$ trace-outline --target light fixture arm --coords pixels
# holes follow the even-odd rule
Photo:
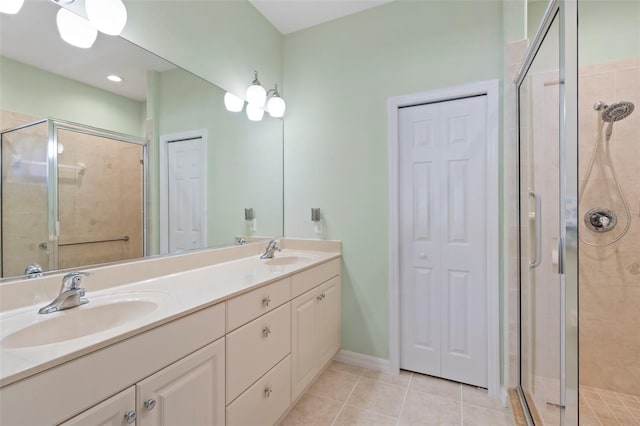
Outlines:
[[[267,92],[267,97],[272,96],[277,97],[281,97],[278,91],[278,86],[276,82],[274,89],[269,89]]]
[[[258,72],[256,69],[254,72],[254,80],[252,81],[252,85],[261,85],[260,81],[258,79]]]

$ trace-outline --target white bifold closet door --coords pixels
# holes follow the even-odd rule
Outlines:
[[[483,387],[488,384],[487,361],[486,205],[486,96],[472,97],[402,108],[399,114],[400,166],[401,340],[401,368]]]

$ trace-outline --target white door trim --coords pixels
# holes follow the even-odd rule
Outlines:
[[[160,254],[167,254],[169,249],[169,232],[168,228],[169,224],[168,205],[168,144],[173,141],[201,138],[203,143],[202,168],[207,176],[208,172],[207,167],[207,147],[208,129],[198,129],[187,131],[162,135],[159,138],[159,186],[160,216]],[[202,200],[204,200],[203,205],[203,214],[207,217],[207,189],[208,179],[205,179],[203,187]],[[207,222],[205,219],[202,230],[204,247],[207,247]]]
[[[487,233],[487,327],[488,349],[488,389],[490,397],[501,398],[500,374],[499,309],[499,215],[499,150],[499,80],[490,80],[458,86],[388,98],[388,164],[389,174],[388,178],[389,188],[389,307],[389,367],[392,372],[398,372],[400,367],[400,264],[399,251],[400,237],[399,228],[400,224],[399,211],[399,175],[398,108],[428,103],[481,95],[487,95],[487,133],[486,137],[487,143],[486,153],[487,165],[487,221],[486,225]]]

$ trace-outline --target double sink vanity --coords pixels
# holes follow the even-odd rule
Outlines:
[[[0,425],[127,425],[269,425],[277,423],[339,350],[341,337],[341,243],[326,241],[282,240],[283,250],[270,259],[260,259],[265,243],[259,242],[246,245],[85,269],[93,274],[81,280],[89,303],[57,312],[40,314],[38,310],[56,298],[62,274],[0,285]]]

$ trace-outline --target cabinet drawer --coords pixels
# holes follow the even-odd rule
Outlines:
[[[273,425],[282,415],[290,405],[290,396],[291,384],[290,377],[291,365],[289,355],[272,369],[227,407],[227,426],[260,426]]]
[[[125,424],[125,419],[128,413],[135,412],[135,388],[133,386],[123,391],[67,421],[59,426],[92,426],[96,425],[107,426],[121,426]]]
[[[227,333],[263,314],[269,312],[290,300],[291,296],[291,278],[286,278],[234,298],[227,302]]]
[[[322,283],[340,274],[341,260],[339,259],[334,259],[325,263],[313,268],[295,275],[292,278],[292,299],[304,293]]]
[[[289,353],[291,344],[290,323],[290,302],[258,318],[246,325],[232,332],[227,335],[227,357],[226,400],[228,405],[233,400]]]

